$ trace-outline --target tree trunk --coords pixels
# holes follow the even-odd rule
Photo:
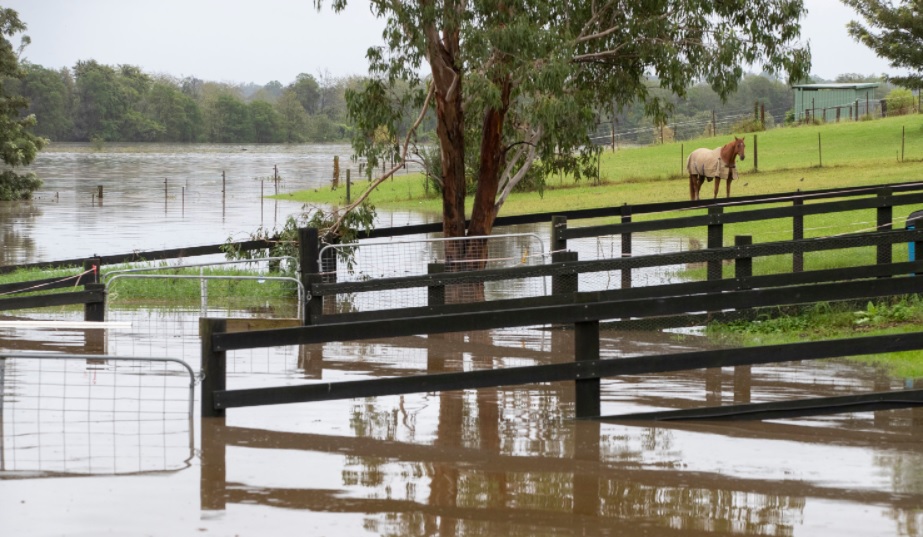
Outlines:
[[[423,29],[426,39],[427,58],[430,64],[433,77],[435,107],[437,119],[437,135],[440,142],[443,179],[443,232],[445,237],[462,237],[465,233],[465,214],[464,117],[462,107],[462,74],[458,65],[459,31],[439,31],[431,24]]]
[[[500,178],[504,165],[503,132],[506,114],[508,110],[511,88],[511,79],[507,76],[500,82],[501,92],[501,103],[499,107],[491,108],[487,110],[484,117],[480,151],[480,164],[478,172],[478,182],[472,210],[472,216],[468,231],[469,237],[490,235],[496,215],[496,198],[498,191]]]

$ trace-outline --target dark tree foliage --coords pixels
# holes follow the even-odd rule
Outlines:
[[[755,0],[747,1],[665,0],[577,2],[554,0],[371,0],[371,10],[386,21],[385,45],[368,50],[371,77],[363,88],[348,94],[350,117],[355,123],[354,149],[374,162],[392,152],[391,144],[379,143],[381,129],[397,139],[408,99],[420,107],[429,94],[436,114],[436,133],[441,153],[444,235],[450,237],[489,235],[495,217],[509,192],[535,169],[541,177],[564,170],[578,177],[595,175],[594,147],[588,137],[596,125],[598,111],[641,102],[647,115],[661,121],[668,117],[673,104],[650,86],[652,79],[660,90],[683,98],[694,81],[704,80],[723,98],[735,91],[747,65],[756,65],[771,73],[784,72],[795,80],[809,73],[810,51],[799,46],[800,18],[805,11],[801,0]],[[474,198],[469,221],[464,203],[469,181],[474,181]],[[394,91],[399,80],[415,91],[401,95]],[[349,0],[333,0],[333,10],[342,10]],[[465,252],[456,252],[448,257],[465,257]]]
[[[23,116],[23,112],[28,108],[28,99],[8,91],[12,81],[20,81],[25,75],[20,62],[18,51],[14,49],[10,39],[26,30],[26,25],[20,21],[17,13],[13,10],[0,8],[0,158],[6,165],[6,169],[0,171],[0,200],[28,199],[42,183],[33,173],[18,173],[17,168],[30,164],[47,141],[31,132],[37,121],[34,115]],[[23,47],[29,43],[28,37],[22,37]]]
[[[847,26],[849,34],[858,41],[866,45],[879,56],[890,60],[890,66],[897,68],[905,68],[913,72],[905,76],[892,76],[887,79],[897,85],[912,89],[923,89],[923,10],[923,4],[918,0],[893,2],[889,0],[842,0],[843,3],[855,9],[859,15],[865,19],[865,24],[853,20]]]

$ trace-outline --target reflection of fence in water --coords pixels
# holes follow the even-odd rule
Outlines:
[[[173,471],[188,467],[193,454],[192,406],[194,378],[191,369],[173,359],[142,359],[95,355],[44,355],[21,353],[0,357],[0,433],[0,469],[4,472],[54,474],[128,474]]]
[[[433,238],[409,240],[365,241],[360,244],[327,245],[319,252],[319,265],[321,273],[338,282],[350,282],[419,275],[424,275],[431,271],[430,265],[440,265],[440,269],[448,272],[478,269],[494,269],[530,265],[540,265],[546,262],[543,241],[535,232],[490,235],[485,245],[476,238]],[[425,306],[428,301],[428,289],[421,288],[387,289],[337,297],[337,310],[363,311],[390,308]],[[546,295],[550,290],[545,277],[486,282],[484,293],[488,300]],[[445,251],[460,243],[469,248],[485,248],[483,253],[468,254],[468,259],[478,258],[487,260],[476,267],[464,267],[471,262],[461,261],[461,266],[453,267]],[[454,296],[464,302],[465,291],[461,285]],[[472,277],[472,283],[483,283],[476,277]]]
[[[618,235],[603,235],[597,237],[573,239],[567,241],[568,250],[577,252],[579,261],[607,259],[616,259],[622,256],[622,238]],[[639,256],[678,252],[693,249],[701,249],[704,245],[697,245],[695,240],[673,237],[662,237],[651,234],[633,234],[631,248],[631,256]],[[631,270],[631,286],[638,287],[679,283],[686,280],[679,274],[685,269],[685,265],[666,265],[640,268]],[[580,273],[578,279],[580,291],[595,291],[623,288],[621,270]]]

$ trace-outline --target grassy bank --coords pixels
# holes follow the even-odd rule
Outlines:
[[[745,135],[748,159],[738,164],[740,178],[732,186],[732,195],[751,195],[854,186],[864,186],[923,179],[923,115],[909,115],[879,120],[810,126],[779,128],[760,133]],[[500,213],[507,215],[688,199],[688,179],[684,171],[684,157],[697,147],[717,147],[731,140],[730,134],[711,138],[603,152],[599,161],[600,179],[598,184],[586,182],[575,183],[571,178],[563,176],[549,178],[544,193],[530,192],[512,194]],[[441,213],[441,199],[434,192],[426,193],[419,174],[403,174],[384,182],[369,198],[375,206],[387,210],[411,210]],[[343,205],[346,201],[345,186],[334,191],[326,188],[281,194],[277,197],[310,204]],[[353,198],[368,187],[368,181],[357,181],[352,186]],[[712,186],[705,184],[703,194]]]

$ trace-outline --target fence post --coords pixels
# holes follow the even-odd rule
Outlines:
[[[101,269],[102,261],[100,257],[96,256],[87,259],[84,261],[83,266],[85,273],[80,276],[76,285],[85,285],[91,283],[99,283],[99,276]]]
[[[563,236],[563,232],[567,227],[567,217],[562,215],[552,215],[551,244],[551,259],[553,263],[558,263],[577,260],[577,252],[567,252],[567,241]],[[552,295],[574,293],[578,291],[577,274],[560,274],[552,276]]]
[[[87,258],[83,263],[84,274],[81,274],[77,281],[77,285],[82,285],[85,292],[86,291],[98,292],[100,296],[100,300],[89,302],[83,305],[83,321],[102,322],[106,320],[106,286],[99,282],[99,272],[102,265],[102,259],[98,256]]]
[[[203,420],[201,427],[200,495],[200,508],[204,511],[222,511],[226,509],[227,497],[225,428],[224,420]]]
[[[888,231],[892,230],[893,206],[892,208],[891,188],[882,188],[877,191],[877,196],[879,200],[879,205],[876,211],[877,215],[876,231]],[[892,261],[892,256],[893,244],[879,244],[877,247],[877,264],[890,264]]]
[[[201,417],[225,417],[225,409],[214,409],[214,391],[225,390],[226,386],[226,351],[215,351],[212,344],[212,334],[223,333],[227,331],[227,320],[222,318],[200,318],[201,356],[201,368],[203,376],[201,391]]]
[[[595,417],[600,415],[600,378],[575,378],[575,413],[577,418]],[[575,323],[575,361],[599,360],[599,320],[593,321],[579,322]]]
[[[723,245],[723,225],[721,221],[721,217],[723,213],[723,208],[719,206],[713,207],[708,208],[709,222],[707,229],[707,248],[712,249],[721,248]],[[707,278],[709,281],[722,279],[722,259],[707,260]]]
[[[570,294],[579,292],[578,276],[575,272],[570,274],[557,274],[552,276],[552,295]],[[559,251],[552,254],[552,263],[574,262],[578,260],[578,252]]]
[[[552,254],[559,251],[563,251],[567,249],[567,240],[563,236],[563,232],[567,227],[567,217],[563,215],[553,215],[551,222],[552,227],[551,232],[551,250]]]
[[[735,278],[738,280],[737,285],[737,289],[748,289],[750,284],[743,281],[752,277],[752,268],[753,258],[748,255],[744,256],[741,252],[746,251],[746,246],[752,245],[752,236],[748,235],[736,235],[734,243],[735,247],[739,248],[735,262]]]
[[[106,292],[104,284],[96,283],[89,283],[84,285],[85,291],[89,292],[98,293],[99,300],[85,303],[84,308],[84,320],[90,322],[101,322],[105,321]]]
[[[758,170],[758,137],[755,133],[753,136],[753,142],[754,148],[753,155],[754,171],[757,172]]]
[[[318,229],[309,227],[307,228],[299,228],[298,232],[299,242],[299,264],[301,272],[301,280],[307,294],[304,313],[304,325],[313,324],[314,320],[323,313],[323,296],[313,296],[310,285],[320,281],[320,271],[318,263]]]
[[[428,287],[428,306],[440,306],[445,304],[445,286],[440,284],[441,285],[432,285]],[[431,263],[427,265],[427,270],[428,274],[440,274],[445,272],[445,265],[442,263]]]
[[[632,233],[621,233],[621,258],[628,258],[632,257]],[[621,289],[632,288],[632,275],[630,267],[621,269]],[[632,222],[632,213],[631,206],[626,203],[621,208],[621,223],[626,224]]]
[[[804,239],[804,214],[794,214],[792,223],[793,233],[792,240],[796,241]],[[803,251],[793,252],[793,272],[804,272],[804,255]],[[793,207],[803,207],[804,203],[803,198],[799,197],[795,197],[793,201]]]

